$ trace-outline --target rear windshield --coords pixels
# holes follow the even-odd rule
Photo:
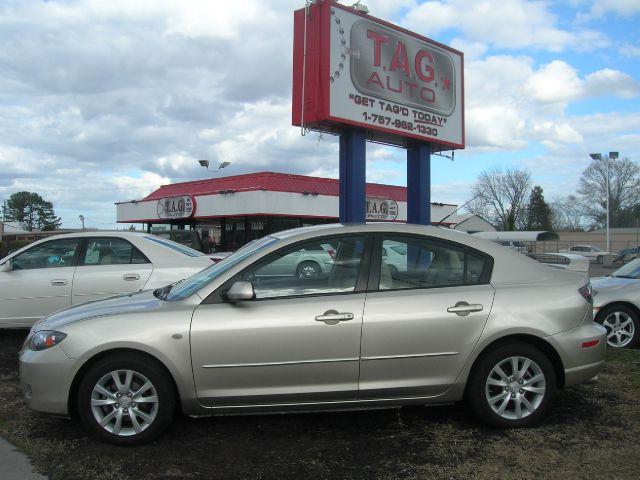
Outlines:
[[[190,257],[195,257],[204,256],[204,254],[198,251],[184,245],[162,238],[154,236],[149,235],[145,235],[144,238],[149,241],[155,242],[180,253],[186,255]]]

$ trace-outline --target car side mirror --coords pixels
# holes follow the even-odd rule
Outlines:
[[[3,263],[0,267],[0,271],[3,272],[8,272],[12,270],[12,264],[11,260],[7,260],[7,261]]]
[[[236,281],[226,293],[226,297],[228,300],[233,302],[240,301],[252,300],[254,298],[255,294],[253,286],[250,282],[244,281]]]

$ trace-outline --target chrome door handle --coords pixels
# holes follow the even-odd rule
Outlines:
[[[135,274],[124,274],[122,278],[126,281],[135,281],[140,279],[140,276],[141,275],[133,273]]]
[[[483,305],[479,304],[469,304],[463,301],[459,301],[453,306],[447,308],[447,312],[456,314],[460,316],[466,316],[473,312],[478,312],[483,310]]]
[[[68,284],[68,280],[64,279],[54,279],[49,283],[54,286],[64,286]]]
[[[347,321],[355,319],[353,313],[344,312],[340,313],[335,310],[328,310],[323,314],[315,317],[315,321],[321,321],[328,325],[334,325],[342,321]]]

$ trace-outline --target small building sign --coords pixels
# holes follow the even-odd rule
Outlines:
[[[183,196],[168,197],[159,199],[157,203],[157,213],[159,219],[179,219],[192,217],[195,211],[195,202],[192,196],[188,195],[181,195]]]
[[[341,128],[354,126],[366,129],[370,139],[403,146],[411,139],[430,142],[433,150],[464,148],[463,61],[463,53],[422,36],[329,0],[322,0],[294,13],[294,61],[293,124],[318,130],[334,132]]]
[[[373,198],[366,198],[366,220],[373,220],[392,221],[398,219],[398,205],[396,201],[387,199]]]

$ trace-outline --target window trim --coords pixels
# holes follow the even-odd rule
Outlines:
[[[391,232],[380,232],[375,234],[374,243],[372,250],[371,267],[368,285],[367,292],[389,292],[419,290],[426,290],[481,285],[485,285],[490,283],[494,260],[492,256],[484,252],[464,244],[445,239],[425,235],[402,233],[399,234]],[[408,287],[392,289],[385,289],[381,290],[379,287],[382,256],[382,245],[385,237],[392,237],[398,239],[416,239],[431,242],[445,246],[450,246],[464,251],[464,261],[463,282],[450,285],[414,287]],[[485,259],[482,272],[478,282],[472,283],[467,281],[467,271],[468,253],[472,253],[480,256]]]
[[[128,265],[143,265],[152,264],[148,257],[138,248],[131,242],[125,238],[118,236],[93,236],[82,238],[82,244],[79,252],[79,256],[77,262],[77,267],[103,267],[108,265],[94,264],[86,264],[85,260],[88,244],[92,241],[100,239],[117,239],[128,243],[133,247],[129,259],[129,263],[109,264],[119,266]],[[130,263],[136,250],[147,261],[144,263]]]
[[[16,258],[34,248],[40,247],[47,244],[59,241],[70,240],[74,240],[78,241],[76,250],[74,256],[74,260],[72,265],[68,265],[55,267],[42,267],[23,269],[16,269],[16,271],[39,270],[46,270],[54,268],[76,268],[78,265],[80,257],[80,253],[83,248],[83,237],[69,237],[63,238],[51,239],[30,247],[23,251],[13,256],[10,260],[13,265]]]
[[[252,268],[259,263],[266,263],[271,259],[277,256],[279,252],[293,248],[311,242],[316,242],[320,243],[334,239],[342,239],[354,237],[364,237],[363,254],[361,260],[354,290],[349,292],[336,292],[293,295],[263,298],[256,298],[247,301],[256,302],[319,297],[330,296],[338,296],[359,294],[367,292],[368,285],[371,267],[371,257],[373,242],[373,234],[365,232],[356,233],[340,234],[336,234],[320,237],[309,238],[291,243],[267,254],[243,269],[234,275],[217,288],[203,300],[202,304],[208,304],[231,303],[226,300],[225,295],[234,283],[239,280],[246,271]]]

